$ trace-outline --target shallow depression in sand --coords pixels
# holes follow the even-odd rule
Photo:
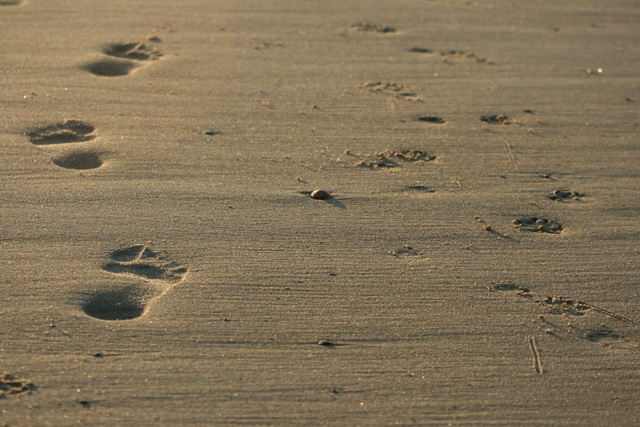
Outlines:
[[[26,134],[33,145],[47,145],[73,143],[89,141],[95,139],[95,128],[91,125],[78,120],[67,120],[63,122],[35,129]]]
[[[94,169],[102,166],[103,162],[100,155],[98,153],[86,151],[76,152],[58,157],[52,159],[53,163],[63,168],[81,170]]]
[[[82,308],[85,313],[92,317],[104,320],[128,320],[140,317],[144,314],[145,304],[140,292],[135,287],[121,288],[123,289],[101,291],[94,294],[85,302]]]
[[[90,64],[85,67],[87,71],[99,76],[114,77],[129,75],[137,66],[136,64],[126,61],[104,60]]]

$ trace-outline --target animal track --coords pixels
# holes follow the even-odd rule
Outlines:
[[[29,393],[36,388],[31,382],[26,380],[17,378],[12,375],[7,373],[3,373],[0,377],[0,398],[10,395],[25,394]]]
[[[408,256],[415,257],[419,257],[423,255],[423,252],[421,252],[417,250],[410,246],[405,245],[401,248],[396,250],[390,251],[389,254],[398,257],[403,257]]]
[[[437,116],[430,115],[426,116],[418,116],[414,119],[417,121],[429,123],[439,124],[443,124],[447,121],[441,117]]]
[[[405,191],[409,191],[417,193],[433,193],[437,190],[435,190],[427,186],[420,184],[412,184],[414,185],[410,185],[403,187],[404,192]]]
[[[618,339],[622,337],[611,329],[605,326],[602,327],[596,328],[585,333],[585,338],[593,342],[598,342],[602,340],[611,339]]]
[[[281,42],[264,42],[262,43],[253,47],[256,50],[265,50],[273,48],[284,48],[285,44]]]
[[[78,120],[65,120],[67,121],[36,129],[26,134],[34,145],[45,145],[69,143],[89,141],[95,139],[94,127]]]
[[[496,64],[493,61],[485,57],[479,55],[473,52],[469,52],[456,50],[449,50],[445,51],[440,51],[439,53],[441,57],[444,57],[443,62],[450,63],[448,59],[453,59],[460,58],[469,59],[473,60],[478,63],[482,63],[492,65]],[[427,54],[432,54],[436,53],[433,49],[420,47],[414,47],[409,49],[408,48],[408,52],[414,53]]]
[[[473,52],[469,52],[456,50],[449,50],[441,52],[441,56],[447,57],[451,57],[464,58],[471,59],[478,63],[483,63],[493,65],[494,62]],[[444,62],[447,62],[446,58]]]
[[[92,317],[104,320],[130,320],[141,316],[145,313],[150,302],[165,293],[176,284],[184,279],[187,273],[187,268],[165,259],[145,245],[136,245],[117,250],[110,254],[111,261],[102,266],[104,270],[114,274],[134,277],[143,281],[141,285],[129,285],[115,289],[101,290],[91,295],[84,303],[83,309],[86,314]]]
[[[487,123],[492,124],[508,125],[512,123],[512,118],[511,120],[508,116],[501,114],[497,114],[499,115],[485,115],[480,117],[480,120]]]
[[[88,64],[84,68],[93,74],[105,77],[116,77],[129,75],[143,64],[139,62],[159,59],[163,54],[159,51],[139,42],[131,42],[133,43],[111,44],[103,49],[103,53],[112,57],[122,58],[124,60],[114,60],[106,59]]]
[[[581,198],[589,196],[578,192],[561,190],[557,190],[552,193],[547,195],[549,199],[557,201],[579,201]]]
[[[517,228],[528,231],[535,232],[553,233],[556,234],[561,233],[564,227],[559,223],[555,221],[542,218],[532,217],[521,217],[523,218],[514,219],[513,222],[516,227]]]
[[[370,169],[393,168],[401,166],[397,161],[410,162],[427,162],[435,160],[436,156],[420,150],[409,149],[401,151],[387,150],[374,153],[356,164],[356,166],[365,167]]]
[[[525,296],[527,297],[531,295],[530,289],[524,286],[515,284],[510,282],[505,283],[497,283],[487,288],[492,292],[501,291],[515,291],[517,295],[521,296]]]
[[[362,22],[360,23],[352,24],[350,28],[353,30],[361,32],[370,32],[381,33],[385,34],[396,33],[397,31],[394,27],[379,25],[366,22]]]
[[[102,51],[107,55],[111,56],[136,60],[142,61],[147,60],[158,60],[163,55],[158,51],[153,49],[141,43],[135,43],[115,44],[110,45]]]
[[[415,47],[410,49],[409,48],[409,52],[416,53],[434,53],[434,51],[433,50],[428,48]]]
[[[417,102],[422,102],[415,92],[409,90],[403,85],[392,82],[384,82],[378,81],[376,82],[367,82],[362,86],[372,92],[388,94],[393,96],[399,99],[412,101]]]
[[[626,324],[628,328],[639,327],[640,323],[616,313],[577,299],[571,299],[558,296],[548,296],[542,299],[535,299],[532,291],[527,287],[508,282],[494,284],[486,288],[490,291],[510,291],[521,297],[525,297],[530,301],[538,304],[542,312],[536,320],[547,334],[559,334],[578,337],[594,343],[599,343],[607,347],[613,345],[618,348],[627,348],[636,347],[634,343],[629,344],[630,340],[626,338],[620,333],[608,326],[599,322],[593,315],[599,314]],[[628,329],[629,333],[635,334],[632,329]]]
[[[589,310],[589,306],[581,301],[569,299],[561,297],[546,297],[542,302],[547,305],[550,313],[555,314],[563,314],[575,316],[580,316],[584,315],[587,310]]]

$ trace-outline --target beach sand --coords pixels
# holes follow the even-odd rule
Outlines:
[[[225,0],[0,1],[1,72],[0,181],[0,278],[2,326],[0,333],[0,424],[7,425],[634,425],[640,419],[639,208],[640,53],[637,2],[630,0],[505,1]],[[333,195],[322,201],[309,196],[317,188]]]

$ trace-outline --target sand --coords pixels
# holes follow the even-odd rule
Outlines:
[[[503,1],[225,0],[0,1],[1,72],[0,181],[0,283],[3,326],[0,337],[0,425],[634,425],[640,419],[640,343],[638,229],[640,193],[638,122],[640,53],[637,2],[630,0]],[[331,199],[312,199],[311,190],[329,191]]]

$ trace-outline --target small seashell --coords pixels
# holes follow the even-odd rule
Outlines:
[[[310,197],[314,199],[323,200],[330,198],[331,198],[331,194],[328,192],[324,190],[319,189],[311,192]]]

